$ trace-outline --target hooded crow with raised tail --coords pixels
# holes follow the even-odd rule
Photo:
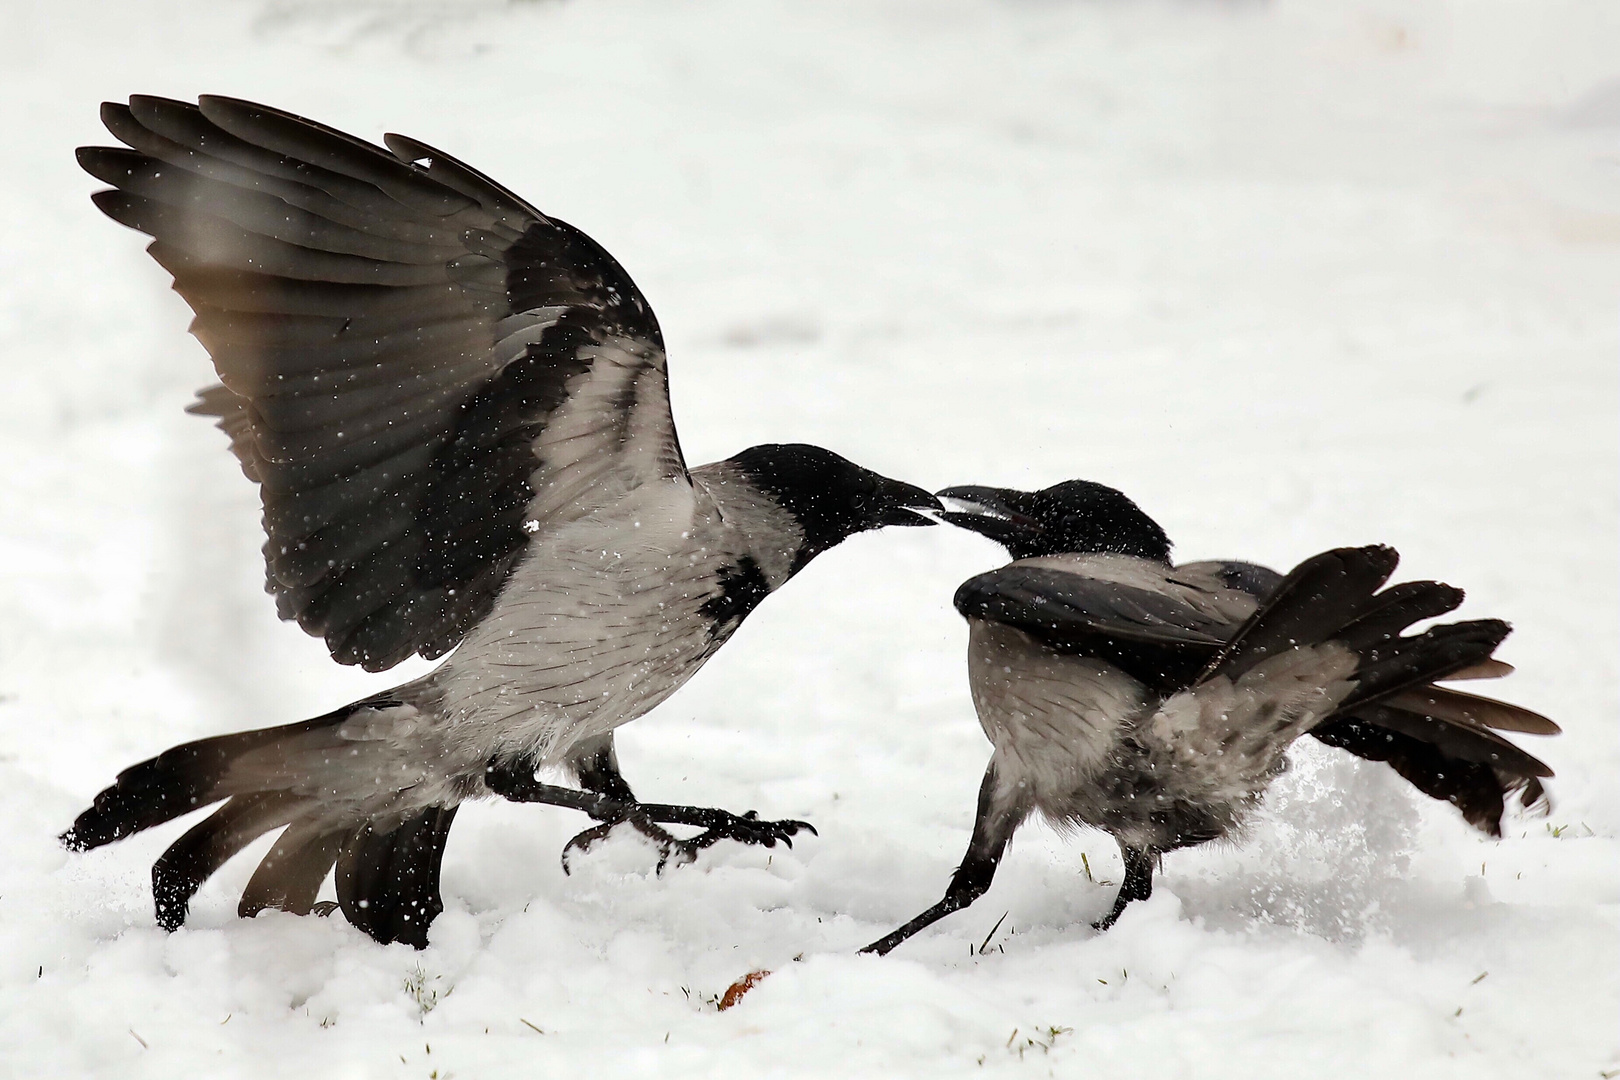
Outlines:
[[[1461,590],[1428,581],[1385,586],[1397,563],[1395,550],[1379,546],[1339,549],[1309,558],[1287,575],[1241,562],[1170,563],[1170,542],[1160,527],[1123,494],[1099,484],[1072,481],[1032,493],[980,487],[946,488],[947,520],[998,541],[1016,561],[962,584],[954,603],[970,625],[969,679],[976,712],[995,750],[983,780],[969,849],[940,903],[864,950],[881,954],[986,892],[1013,831],[1034,811],[1061,825],[1089,825],[1113,834],[1124,856],[1125,878],[1113,908],[1096,926],[1106,930],[1130,902],[1150,896],[1154,866],[1162,853],[1227,836],[1286,767],[1286,749],[1305,733],[1373,761],[1386,761],[1425,794],[1450,801],[1481,831],[1497,837],[1507,796],[1535,804],[1552,770],[1497,734],[1497,729],[1555,735],[1556,724],[1522,708],[1440,687],[1435,682],[1501,676],[1512,669],[1491,655],[1510,630],[1501,620],[1462,621],[1404,634],[1413,623],[1450,612],[1463,601]]]
[[[216,96],[188,102],[137,96],[102,108],[103,121],[125,148],[81,148],[82,168],[113,187],[93,197],[105,214],[154,238],[149,250],[197,315],[190,328],[212,356],[221,384],[203,391],[193,411],[215,417],[262,497],[267,583],[281,615],[324,639],[334,659],[380,672],[411,656],[451,656],[429,675],[310,721],[190,742],[123,771],[62,838],[71,849],[92,849],[214,803],[220,806],[173,843],[152,867],[157,921],[180,926],[192,894],[231,856],[268,831],[284,829],[247,884],[238,911],[310,911],[329,871],[346,918],[377,940],[425,945],[428,925],[442,909],[437,879],[448,830],[461,802],[489,795],[577,808],[602,823],[569,843],[579,847],[626,821],[684,857],[721,838],[773,845],[806,825],[637,801],[617,769],[611,733],[666,700],[712,656],[756,605],[818,555],[856,532],[891,525],[924,525],[940,504],[927,491],[872,473],[819,446],[766,444],[699,468],[686,467],[671,416],[663,345],[656,317],[623,268],[590,238],[437,149],[391,134],[384,148],[266,106]],[[539,783],[542,766],[571,769],[582,789]],[[675,841],[657,823],[703,826],[691,841]]]

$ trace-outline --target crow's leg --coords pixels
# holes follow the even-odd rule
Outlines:
[[[566,872],[571,848],[588,848],[616,825],[627,822],[658,842],[658,834],[669,835],[657,826],[658,822],[698,826],[706,831],[687,840],[670,839],[671,846],[663,851],[659,869],[676,853],[689,862],[701,850],[723,839],[772,847],[779,841],[791,846],[791,837],[802,830],[816,831],[810,824],[797,820],[766,821],[753,812],[740,816],[718,809],[676,805],[643,803],[595,791],[586,791],[542,783],[535,776],[534,762],[521,759],[507,762],[492,762],[486,769],[485,783],[492,792],[513,801],[551,804],[581,810],[602,824],[574,837],[564,849],[563,862]],[[629,790],[610,758],[607,770],[592,777],[603,786],[616,785],[615,794],[629,795]]]
[[[549,804],[579,810],[600,821],[611,820],[636,805],[601,793],[543,783],[535,777],[538,767],[532,759],[520,758],[506,761],[491,761],[486,767],[484,781],[490,791],[513,802]]]
[[[583,788],[622,803],[634,805],[637,801],[619,766],[612,731],[581,743],[571,753],[569,763]],[[693,862],[697,853],[685,848],[681,840],[642,815],[631,812],[628,816],[607,821],[580,832],[568,841],[563,850],[563,864],[566,873],[571,851],[585,852],[609,835],[620,824],[629,824],[655,845],[660,852],[659,871],[674,857],[679,862]]]
[[[564,865],[572,851],[586,851],[621,822],[629,824],[660,848],[659,873],[673,860],[677,865],[695,861],[698,852],[724,839],[771,847],[780,841],[791,847],[791,837],[801,830],[816,831],[808,823],[790,820],[764,821],[753,811],[739,817],[725,811],[686,806],[639,803],[619,768],[611,732],[578,745],[571,761],[583,787],[635,807],[620,820],[608,821],[574,836],[564,847]],[[658,825],[658,821],[699,826],[706,831],[687,839],[679,839]]]
[[[981,784],[974,827],[969,846],[941,901],[893,932],[863,948],[860,952],[884,955],[912,936],[944,917],[969,905],[985,893],[991,885],[1000,860],[1012,835],[1027,813],[1017,803],[1015,790],[1003,790],[998,783],[995,764],[992,760]]]
[[[621,802],[634,803],[636,799],[630,787],[623,777],[617,757],[612,732],[581,742],[570,753],[568,764],[585,789]]]
[[[1121,842],[1120,846],[1125,868],[1124,879],[1117,895],[1113,908],[1107,916],[1092,925],[1097,931],[1105,931],[1115,923],[1131,901],[1148,899],[1152,892],[1152,879],[1156,855],[1152,850],[1130,847]]]

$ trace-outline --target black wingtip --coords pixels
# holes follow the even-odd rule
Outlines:
[[[1383,581],[1387,581],[1399,565],[1400,557],[1396,549],[1387,545],[1378,544],[1364,546],[1358,549],[1352,549],[1371,571],[1382,575]]]
[[[1466,598],[1466,592],[1462,588],[1438,582],[1420,584],[1428,586],[1428,592],[1434,604],[1439,610],[1435,610],[1435,615],[1444,614],[1455,610],[1462,605]]]
[[[1472,630],[1475,640],[1483,643],[1488,642],[1491,650],[1499,646],[1512,632],[1512,624],[1500,619],[1481,619],[1454,625],[1468,627]]]
[[[128,98],[128,106],[131,112],[178,109],[184,112],[193,113],[200,111],[197,104],[185,100],[169,98],[161,95],[133,94]]]
[[[1317,573],[1331,572],[1331,568],[1336,566],[1338,574],[1347,586],[1373,592],[1385,585],[1399,565],[1400,556],[1396,548],[1381,544],[1334,549],[1305,560],[1293,573],[1310,567]]]
[[[1479,664],[1491,654],[1511,632],[1511,626],[1502,619],[1482,619],[1439,625],[1420,634],[1399,637],[1361,650],[1361,661],[1356,672],[1356,688],[1342,704],[1346,708],[1388,697],[1411,687],[1444,680],[1450,673]]]
[[[99,116],[104,126],[113,131],[119,123],[131,118],[131,112],[129,107],[126,103],[111,101],[105,101],[100,105]]]
[[[115,186],[128,183],[135,168],[145,159],[137,152],[126,148],[95,146],[82,146],[75,149],[75,158],[81,169],[96,179]]]
[[[139,231],[145,231],[138,222],[137,208],[146,200],[140,200],[120,190],[114,189],[105,189],[91,194],[91,201],[105,215],[118,223]]]
[[[1326,550],[1303,561],[1292,570],[1199,675],[1199,683],[1221,674],[1234,678],[1264,659],[1292,648],[1317,644],[1339,635],[1375,608],[1375,596],[1397,569],[1400,556],[1393,547],[1379,544]]]

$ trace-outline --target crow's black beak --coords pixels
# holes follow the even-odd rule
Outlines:
[[[942,520],[980,534],[1009,548],[1023,545],[1039,537],[1044,529],[1036,519],[1020,511],[1011,501],[1022,493],[983,486],[963,485],[942,489],[937,495],[945,507]]]
[[[946,509],[934,495],[919,487],[883,477],[876,493],[878,504],[878,520],[885,526],[927,526],[936,524]]]

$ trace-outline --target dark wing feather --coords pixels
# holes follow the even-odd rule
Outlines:
[[[1179,579],[1184,578],[1196,583],[1205,583],[1243,592],[1256,599],[1265,599],[1284,579],[1284,575],[1268,567],[1250,562],[1234,560],[1209,560],[1182,564],[1175,567],[1175,576]]]
[[[1145,563],[1137,581],[1126,582],[1090,575],[1079,560],[1069,569],[1016,562],[968,580],[956,592],[954,604],[965,618],[996,622],[1020,630],[1056,651],[1106,660],[1151,688],[1172,691],[1185,685],[1233,633],[1235,623],[1210,607],[1193,602],[1200,591],[1166,581]]]
[[[570,502],[612,473],[625,484],[685,474],[669,413],[662,341],[656,319],[623,268],[589,237],[539,211],[475,170],[422,143],[390,134],[387,150],[289,113],[234,99],[206,96],[196,104],[140,96],[103,107],[103,121],[127,148],[83,147],[81,166],[114,188],[93,197],[106,214],[155,238],[149,250],[196,313],[191,330],[211,355],[222,384],[203,391],[191,411],[217,417],[245,474],[261,486],[268,586],[282,616],[325,638],[335,659],[380,671],[417,652],[429,659],[448,651],[491,606],[532,531],[568,515]],[[570,438],[545,439],[559,425]]]
[[[1394,571],[1399,559],[1395,550],[1381,545],[1326,551],[1299,564],[1267,595],[1263,603],[1211,660],[1200,681],[1223,675],[1236,676],[1265,658],[1298,647],[1314,645],[1335,637],[1340,630],[1374,606],[1373,596]]]

